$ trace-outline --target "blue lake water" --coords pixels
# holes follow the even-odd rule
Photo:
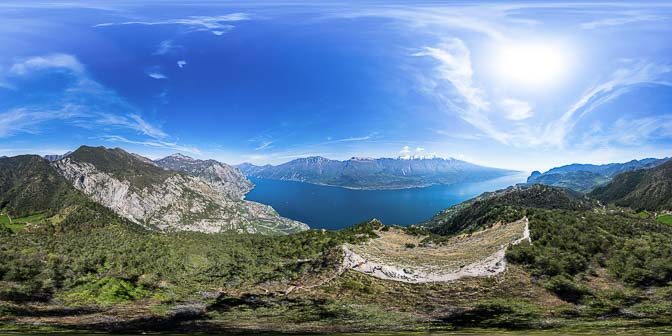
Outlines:
[[[280,215],[306,223],[312,228],[339,229],[373,218],[377,218],[388,224],[406,225],[418,223],[430,218],[441,210],[485,192],[501,189],[525,181],[528,174],[525,173],[479,182],[396,190],[354,190],[336,187],[323,186],[299,182],[249,178],[257,186],[246,195],[246,199],[273,206]]]

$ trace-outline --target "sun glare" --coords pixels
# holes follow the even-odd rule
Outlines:
[[[518,85],[533,88],[539,88],[552,86],[562,80],[569,70],[570,59],[566,48],[558,44],[536,42],[534,43],[513,43],[501,46],[496,51],[494,55],[495,60],[494,67],[495,72],[501,81],[513,85]]]

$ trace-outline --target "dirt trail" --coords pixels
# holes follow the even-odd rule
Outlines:
[[[426,265],[398,265],[366,259],[355,252],[347,246],[343,246],[344,254],[343,269],[350,269],[382,279],[411,283],[446,282],[468,277],[480,277],[496,275],[502,272],[506,269],[505,253],[508,246],[518,244],[526,239],[531,242],[529,230],[529,222],[527,216],[522,219],[511,224],[523,221],[524,227],[521,233],[521,237],[507,244],[500,248],[494,253],[478,261],[465,265],[457,270],[453,269],[439,270],[432,268],[422,267]]]

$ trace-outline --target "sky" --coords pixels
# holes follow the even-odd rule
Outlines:
[[[432,156],[451,157],[489,166],[523,170],[542,170],[568,163],[606,163],[672,155],[672,3],[583,2],[361,2],[239,2],[132,1],[97,2],[2,1],[0,11],[0,155],[60,154],[84,144],[118,147],[156,159],[177,152],[197,158],[212,158],[228,163],[276,164],[301,157],[318,155],[331,158]]]

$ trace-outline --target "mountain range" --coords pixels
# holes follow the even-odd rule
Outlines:
[[[400,189],[418,187],[423,187],[439,184],[449,184],[487,180],[516,173],[515,171],[486,167],[455,159],[431,158],[394,159],[390,158],[353,158],[342,161],[316,156],[292,160],[284,164],[257,166],[249,163],[245,163],[237,166],[246,176],[269,179],[294,181],[356,189]]]
[[[75,151],[52,161],[36,156],[0,159],[5,177],[1,182],[0,190],[8,190],[2,194],[16,202],[24,197],[33,198],[33,211],[50,209],[52,217],[68,209],[55,206],[74,193],[73,188],[88,199],[108,208],[121,217],[151,230],[170,231],[195,231],[210,232],[231,231],[274,234],[294,232],[307,229],[307,225],[281,217],[269,206],[241,199],[251,188],[251,184],[236,168],[214,161],[201,161],[182,156],[171,156],[155,162],[135,154],[129,153],[119,148],[111,148],[82,146]],[[14,216],[20,215],[20,211],[8,200],[1,206]],[[13,172],[30,172],[26,177]]]
[[[672,160],[667,161],[652,168],[630,171],[619,174],[614,177],[611,183],[596,188],[588,195],[607,203],[613,203],[619,206],[628,207],[640,210],[650,210],[655,211],[668,210],[672,210]]]
[[[623,163],[612,163],[600,165],[586,164],[572,164],[553,168],[543,173],[535,170],[528,178],[526,182],[532,184],[536,183],[567,188],[583,192],[589,192],[598,186],[603,185],[610,181],[615,176],[620,173],[655,167],[670,160],[669,158],[658,159],[652,158],[634,160]]]
[[[213,160],[198,160],[178,154],[154,161],[119,149],[84,146],[52,162],[33,154],[0,159],[0,322],[5,329],[55,332],[92,331],[139,333],[170,331],[220,333],[313,333],[379,331],[453,331],[458,328],[535,329],[555,329],[560,334],[580,328],[663,328],[672,325],[672,263],[672,161],[614,175],[611,181],[588,194],[541,184],[522,184],[484,194],[439,212],[428,221],[408,227],[391,226],[374,219],[340,230],[306,230],[305,226],[278,217],[273,211],[259,213],[241,198],[251,186],[237,169]]]

